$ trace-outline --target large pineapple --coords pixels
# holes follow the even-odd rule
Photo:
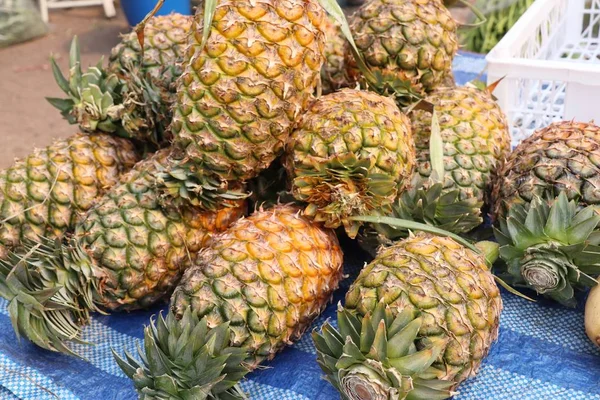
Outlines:
[[[245,351],[248,368],[254,368],[263,360],[271,358],[285,346],[298,339],[325,307],[342,276],[342,253],[333,231],[323,228],[301,215],[299,208],[287,205],[280,205],[264,211],[259,211],[247,218],[239,220],[228,230],[216,238],[211,246],[200,253],[193,267],[187,270],[171,299],[171,311],[178,319],[185,318],[188,310],[205,320],[208,328],[216,329],[226,322],[228,329],[219,337],[234,347],[240,347]],[[124,371],[133,379],[142,394],[161,387],[168,389],[162,382],[173,382],[171,395],[176,393],[183,397],[184,390],[190,390],[195,371],[210,370],[212,376],[211,357],[177,357],[177,350],[163,345],[177,339],[177,329],[160,330],[157,340],[145,342],[148,354],[160,354],[163,360],[169,360],[169,373],[152,363],[134,361],[132,357],[121,361]],[[233,375],[227,383],[235,382]],[[212,388],[206,383],[207,391]]]
[[[75,227],[73,235],[65,243],[44,239],[41,245],[33,243],[20,254],[11,254],[9,261],[2,263],[1,272],[3,283],[0,294],[10,302],[9,310],[15,321],[18,334],[23,335],[38,345],[47,349],[69,353],[67,342],[78,339],[82,324],[88,321],[90,311],[118,311],[145,308],[168,295],[179,281],[184,271],[193,261],[197,252],[211,242],[214,233],[222,231],[244,214],[243,201],[232,201],[230,206],[214,211],[207,211],[192,207],[177,209],[162,205],[155,184],[160,166],[165,164],[169,150],[164,150],[143,161],[93,206]]]
[[[142,51],[135,31],[125,35],[120,42],[112,51],[107,68],[102,66],[102,62],[82,72],[77,39],[74,39],[70,55],[70,74],[68,78],[63,77],[56,63],[52,63],[53,71],[58,84],[67,95],[68,99],[48,99],[52,105],[58,108],[70,123],[77,123],[84,132],[104,131],[132,138],[161,147],[169,144],[171,137],[168,128],[172,118],[171,107],[175,99],[175,80],[182,74],[180,65],[187,43],[193,17],[175,14],[152,17],[144,27],[144,51]]]
[[[69,138],[58,140],[44,149],[37,149],[23,159],[18,160],[10,167],[0,172],[0,258],[5,259],[8,251],[19,247],[25,239],[36,241],[39,236],[55,238],[73,229],[80,217],[94,205],[94,201],[119,182],[120,175],[132,168],[140,157],[130,141],[104,134],[85,135],[79,134]]]
[[[347,293],[344,308],[361,317],[375,312],[381,300],[390,307],[393,316],[408,311],[420,313],[422,321],[418,330],[417,349],[423,349],[441,341],[445,342],[439,357],[435,361],[430,376],[459,383],[476,374],[480,365],[498,334],[499,319],[502,306],[500,294],[483,254],[462,246],[450,238],[424,233],[419,233],[382,250],[373,261],[364,268]],[[485,249],[491,254],[498,248],[492,243],[486,243]],[[389,329],[387,339],[394,337],[394,329]],[[374,368],[371,364],[363,362],[365,368]],[[386,354],[376,353],[382,357]],[[357,355],[349,355],[354,359]]]
[[[398,108],[392,99],[369,92],[347,89],[317,99],[298,122],[297,127],[289,140],[286,161],[286,168],[292,180],[292,191],[296,199],[309,203],[304,213],[332,228],[343,225],[350,236],[356,236],[360,223],[350,220],[353,216],[364,215],[392,203],[401,189],[405,187],[414,167],[414,145],[409,120]]]
[[[600,127],[590,123],[566,121],[552,124],[546,128],[537,131],[517,146],[499,171],[493,187],[493,215],[497,228],[496,235],[504,250],[501,254],[507,262],[510,283],[529,286],[538,292],[569,306],[575,306],[574,288],[596,285],[594,277],[599,274],[598,262],[594,256],[598,242],[596,238],[597,208],[600,204],[600,176],[598,168],[598,157],[600,153]]]
[[[316,87],[324,58],[325,35],[323,26],[326,15],[318,0],[280,0],[268,1],[242,0],[221,0],[216,2],[211,26],[204,27],[205,8],[199,8],[194,20],[190,45],[184,59],[184,73],[178,82],[177,99],[172,126],[176,145],[185,150],[182,165],[193,165],[210,172],[225,180],[244,180],[252,178],[265,168],[280,154],[296,120],[307,105]],[[203,42],[204,33],[208,39]]]
[[[440,0],[371,0],[362,5],[349,19],[350,26],[358,51],[363,57],[368,68],[375,74],[377,82],[369,82],[370,86],[376,85],[375,90],[392,90],[401,103],[409,102],[416,97],[423,96],[438,86],[451,69],[453,59],[458,49],[457,36],[457,25],[452,16]],[[357,80],[361,79],[361,71],[350,51],[347,51],[348,72],[351,79]]]

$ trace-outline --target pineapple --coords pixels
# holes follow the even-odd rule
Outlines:
[[[232,201],[229,206],[212,212],[192,207],[178,209],[162,206],[155,186],[156,176],[161,166],[165,164],[169,150],[165,149],[140,163],[90,209],[75,227],[72,236],[65,244],[45,238],[40,245],[32,244],[25,248],[24,255],[12,253],[0,268],[1,284],[0,294],[10,302],[9,310],[16,323],[15,329],[40,347],[71,354],[66,342],[78,339],[82,324],[88,321],[90,311],[128,311],[147,307],[169,294],[178,282],[183,272],[193,261],[197,252],[211,242],[214,233],[224,230],[234,221],[241,217],[244,211],[243,201]],[[20,293],[24,290],[28,293],[25,297]]]
[[[537,131],[519,145],[508,157],[506,162],[498,172],[498,177],[494,182],[492,194],[493,202],[493,215],[495,220],[504,219],[508,211],[516,205],[530,203],[535,196],[550,202],[561,193],[565,193],[569,200],[576,200],[579,207],[600,204],[600,193],[596,188],[600,187],[600,174],[595,173],[600,145],[600,128],[592,123],[584,123],[572,121],[556,122]]]
[[[410,103],[414,98],[418,98],[438,87],[451,69],[453,59],[458,50],[457,33],[457,25],[450,13],[439,0],[371,0],[362,5],[348,20],[358,51],[362,55],[367,66],[375,76],[377,82],[369,82],[369,86],[381,92],[392,89],[401,104]],[[348,50],[346,58],[350,80],[361,80],[361,72],[352,53]]]
[[[94,201],[118,182],[121,175],[133,167],[140,158],[131,141],[104,134],[86,135],[78,134],[69,138],[58,140],[44,149],[36,149],[28,156],[15,162],[12,166],[0,172],[0,259],[6,259],[9,250],[17,248],[26,240],[35,241],[41,236],[56,238],[73,229],[81,215],[93,207]]]
[[[351,86],[351,83],[346,73],[345,54],[346,39],[344,37],[339,24],[331,18],[325,18],[324,23],[324,28],[326,36],[325,55],[325,62],[321,70],[322,95],[332,93],[340,89]]]
[[[250,0],[221,0],[213,3],[215,16],[209,26],[204,26],[205,10],[199,7],[192,27],[193,34],[190,38],[190,46],[184,58],[182,76],[177,85],[177,98],[172,125],[175,146],[183,150],[180,163],[182,170],[191,165],[228,182],[254,178],[280,154],[297,118],[309,102],[318,82],[324,58],[325,34],[324,30],[325,12],[317,0],[276,0],[267,2]]]
[[[483,254],[463,246],[451,239],[426,233],[419,233],[381,250],[375,259],[363,269],[347,293],[344,309],[360,318],[372,315],[373,323],[378,325],[384,315],[378,304],[385,302],[394,317],[407,312],[420,314],[420,323],[414,325],[412,333],[405,335],[402,340],[415,340],[416,349],[421,350],[441,346],[435,353],[439,354],[425,376],[456,382],[455,385],[476,374],[481,363],[498,335],[499,319],[502,307],[500,294]],[[335,364],[336,360],[329,360],[327,364],[334,375],[353,362],[361,365],[365,371],[377,368],[386,368],[385,352],[369,350],[364,344],[351,336],[346,339],[346,345],[352,341],[361,346],[360,352],[346,355]],[[360,383],[379,392],[383,387],[378,376],[373,382],[357,377],[359,381],[349,387],[356,387]],[[497,244],[483,241],[481,246],[492,261],[497,254]],[[378,340],[393,340],[397,327],[389,327],[389,321]],[[328,354],[327,347],[319,340],[315,340],[320,360]],[[342,384],[341,391],[351,399],[359,399],[350,395],[351,390]],[[391,376],[394,370],[386,370],[383,376]],[[396,346],[399,336],[390,351],[400,351]],[[407,389],[392,383],[393,389]],[[418,397],[414,399],[431,399],[431,397]],[[345,325],[342,320],[337,320],[340,326]],[[415,372],[408,367],[406,373]],[[359,358],[362,352],[367,358]],[[423,386],[424,381],[415,381]],[[367,359],[375,358],[376,363]],[[405,315],[404,324],[409,319]],[[393,398],[384,396],[374,398]]]
[[[496,168],[501,165],[510,150],[510,136],[505,116],[493,99],[490,93],[470,86],[439,88],[424,99],[435,107],[435,122],[431,110],[417,108],[410,113],[416,148],[417,167],[409,188],[400,195],[393,205],[391,211],[381,210],[380,214],[421,222],[455,233],[467,233],[480,225],[483,221],[481,209],[491,188],[491,181]],[[406,230],[393,229],[385,225],[373,225],[361,232],[360,243],[364,249],[373,254],[379,244],[390,244],[390,240],[407,235]],[[437,152],[431,146],[440,148]],[[439,171],[434,169],[437,164]]]
[[[309,203],[304,213],[331,228],[343,225],[350,237],[355,237],[360,224],[350,219],[354,216],[364,215],[392,203],[412,173],[414,165],[414,147],[409,120],[398,108],[391,99],[374,93],[347,89],[317,99],[300,119],[288,145],[285,164],[289,175],[292,179],[292,191],[297,200]]]
[[[70,72],[69,79],[65,78],[53,59],[52,64],[54,75],[60,87],[67,95],[68,99],[49,98],[48,101],[59,110],[70,123],[77,123],[84,132],[101,131],[131,138],[160,147],[167,146],[172,138],[168,129],[172,116],[170,108],[175,99],[175,80],[182,74],[180,65],[192,24],[192,17],[178,14],[152,17],[145,26],[144,32],[145,40],[143,53],[136,34],[132,32],[124,36],[121,41],[112,51],[108,65],[105,69],[101,61],[97,66],[91,67],[84,73],[81,68],[77,38],[73,40],[70,56]]]
[[[492,190],[493,216],[497,229],[495,234],[504,249],[501,255],[507,263],[508,280],[515,285],[524,285],[567,306],[575,306],[574,289],[596,285],[595,277],[600,273],[594,255],[598,243],[596,239],[597,209],[600,202],[600,196],[597,188],[600,184],[597,162],[600,145],[600,127],[590,123],[566,121],[553,124],[536,132],[516,147],[498,173]]]
[[[187,270],[171,299],[171,313],[178,319],[185,319],[188,310],[204,320],[209,329],[217,329],[228,322],[228,330],[219,337],[235,348],[242,348],[245,353],[245,364],[252,370],[263,360],[272,358],[285,346],[298,339],[325,307],[342,276],[342,253],[333,231],[321,227],[300,214],[300,209],[289,205],[278,205],[271,209],[256,212],[249,217],[238,221],[227,231],[215,238],[211,246],[200,253],[193,267]],[[124,372],[134,379],[141,394],[162,386],[162,382],[172,382],[170,394],[178,398],[191,389],[194,381],[186,378],[215,364],[205,354],[195,357],[181,357],[171,349],[162,345],[177,339],[177,327],[157,331],[157,339],[145,342],[147,354],[162,354],[170,365],[168,373],[153,363],[139,362],[128,356],[126,360],[120,359]],[[235,383],[234,376],[228,376],[228,384]],[[143,361],[151,359],[142,354]],[[209,371],[216,377],[219,372]],[[206,381],[207,391],[212,389]]]

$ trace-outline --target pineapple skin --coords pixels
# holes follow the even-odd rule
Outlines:
[[[93,302],[108,311],[127,311],[147,307],[172,292],[186,268],[191,265],[198,251],[211,243],[214,234],[224,230],[245,213],[245,202],[238,201],[215,211],[207,211],[192,207],[178,209],[161,206],[160,196],[155,186],[157,170],[167,162],[169,150],[165,149],[158,152],[150,158],[141,162],[112,189],[89,210],[82,222],[75,228],[74,237],[90,258],[97,285]]]
[[[316,87],[324,58],[325,35],[323,25],[326,15],[317,0],[223,0],[218,2],[206,47],[201,47],[203,32],[203,9],[199,8],[194,20],[190,42],[184,61],[184,70],[177,88],[177,99],[172,126],[176,145],[184,149],[189,160],[226,180],[244,180],[252,178],[265,168],[282,152],[284,143],[301,111],[307,106]]]
[[[181,73],[181,69],[178,65],[182,60],[187,46],[187,42],[191,29],[193,17],[173,13],[165,16],[153,16],[146,24],[144,30],[144,53],[142,58],[141,47],[135,32],[123,35],[121,42],[111,50],[108,67],[110,71],[118,74],[122,73],[129,63],[138,68],[143,75],[147,74],[156,81],[161,82],[161,87],[168,91],[174,91],[171,87]]]
[[[8,251],[17,249],[24,240],[36,241],[39,237],[56,238],[73,229],[82,215],[94,205],[94,201],[119,182],[121,175],[131,169],[140,158],[131,141],[106,134],[97,133],[92,135],[78,134],[66,139],[60,139],[44,149],[36,149],[28,156],[15,162],[12,166],[0,172],[0,254],[0,258],[5,259]]]
[[[326,35],[325,54],[325,62],[321,70],[321,74],[322,94],[324,95],[332,93],[340,89],[351,86],[351,83],[347,75],[345,59],[345,52],[346,40],[343,35],[340,25],[329,17],[324,19],[324,30]]]
[[[355,215],[363,215],[393,202],[399,192],[406,186],[415,166],[415,148],[409,119],[398,108],[392,99],[370,92],[348,89],[343,89],[335,93],[324,96],[315,101],[299,121],[297,128],[292,135],[288,144],[285,165],[289,175],[292,179],[292,191],[296,199],[310,203],[318,209],[314,218],[318,221],[323,221],[327,227],[336,228],[342,225],[348,225],[346,218]],[[376,175],[385,176],[391,181],[389,189],[385,195],[367,193],[367,189],[363,187],[352,178],[338,179],[330,174],[325,178],[311,176],[319,167],[333,164],[334,160],[354,155],[359,161],[368,160],[367,180]],[[333,203],[340,205],[339,212],[322,212]],[[360,204],[352,205],[357,199],[362,199]],[[346,204],[352,207],[346,209]]]
[[[511,140],[506,117],[489,93],[470,87],[450,87],[437,89],[424,100],[434,105],[439,121],[444,148],[444,166],[445,172],[444,191],[459,189],[461,200],[475,197],[479,201],[489,200],[488,195],[496,168],[502,164],[511,150]],[[424,110],[415,110],[410,114],[417,151],[417,166],[416,171],[424,181],[431,175],[429,140],[431,133],[432,113]]]
[[[508,158],[506,162],[498,171],[492,190],[493,208],[493,219],[497,220],[506,218],[509,209],[516,204],[530,203],[537,194],[542,200],[551,201],[564,191],[570,201],[576,199],[581,207],[600,203],[600,176],[597,171],[600,164],[600,128],[592,123],[584,123],[572,121],[556,122],[537,131],[518,145]]]
[[[399,78],[403,81],[409,82],[413,93],[423,95],[437,87],[451,68],[453,59],[458,50],[457,25],[447,8],[438,0],[371,0],[362,5],[349,19],[350,28],[359,51],[363,54],[366,64],[373,72],[380,73],[386,81],[392,81]],[[351,53],[348,48],[345,54],[350,80],[360,80],[361,74]]]
[[[345,307],[363,316],[373,311],[382,298],[395,314],[407,309],[420,311],[423,318],[423,324],[419,332],[420,340],[417,344],[423,346],[429,338],[449,339],[441,358],[432,365],[442,372],[438,379],[452,380],[458,383],[476,374],[492,343],[497,339],[502,302],[498,288],[483,256],[478,254],[448,238],[425,233],[419,233],[389,247],[383,248],[374,260],[364,268],[347,293]]]
[[[302,216],[299,208],[289,205],[278,205],[271,209],[254,213],[249,217],[238,221],[216,239],[211,246],[200,253],[194,266],[187,270],[171,299],[171,310],[180,319],[188,306],[200,317],[206,316],[210,328],[226,321],[230,323],[230,344],[235,347],[246,347],[249,354],[248,363],[255,367],[265,359],[270,359],[285,346],[298,339],[325,307],[342,277],[342,252],[334,232],[323,228]]]

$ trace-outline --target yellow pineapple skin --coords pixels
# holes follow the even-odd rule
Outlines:
[[[347,293],[345,307],[356,312],[361,316],[373,310],[382,298],[395,314],[408,308],[420,312],[424,322],[419,332],[420,340],[418,347],[426,344],[427,339],[435,337],[448,340],[445,350],[434,365],[440,372],[439,378],[460,382],[476,374],[491,345],[498,338],[499,320],[502,308],[500,293],[484,257],[448,238],[425,233],[420,233],[381,249],[374,260],[364,268]]]
[[[218,2],[206,46],[202,47],[204,9],[199,8],[193,23],[189,46],[183,62],[184,69],[177,88],[177,101],[172,126],[176,145],[184,149],[189,160],[226,180],[245,180],[254,177],[280,154],[298,116],[307,105],[317,85],[324,58],[325,35],[322,27],[325,13],[317,0],[223,0]]]
[[[45,149],[35,149],[29,156],[18,160],[10,167],[0,172],[0,258],[5,258],[8,251],[19,247],[23,240],[35,241],[41,236],[56,238],[73,229],[81,216],[93,206],[95,201],[120,181],[121,175],[130,170],[140,158],[131,141],[106,134],[97,133],[90,135],[78,134],[66,139],[57,140]]]
[[[342,252],[334,232],[323,228],[303,216],[297,206],[279,205],[265,211],[259,211],[244,219],[239,220],[227,231],[215,238],[211,246],[200,253],[193,267],[187,270],[171,299],[172,310],[179,319],[189,305],[198,316],[207,316],[209,328],[229,320],[231,334],[230,341],[232,346],[249,348],[249,362],[255,366],[263,360],[271,358],[285,346],[298,339],[325,307],[342,277]]]
[[[147,307],[172,293],[186,268],[190,266],[200,250],[210,244],[216,234],[225,230],[235,221],[244,215],[246,209],[245,200],[233,201],[214,211],[207,211],[197,207],[188,206],[176,209],[163,204],[156,186],[156,176],[160,167],[168,163],[169,149],[164,149],[141,162],[91,208],[74,232],[74,238],[89,257],[97,288],[94,297],[95,304],[108,311],[128,311]]]

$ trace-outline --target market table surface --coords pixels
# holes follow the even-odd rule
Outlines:
[[[493,346],[478,375],[459,386],[455,400],[563,400],[585,400],[600,399],[600,353],[587,338],[584,331],[582,303],[577,309],[567,309],[543,300],[533,303],[503,291],[504,309],[501,319],[499,339]],[[160,312],[161,307],[143,312],[105,316],[97,315],[85,330],[85,338],[96,346],[77,346],[77,350],[86,357],[86,361],[42,350],[24,340],[17,341],[7,313],[7,302],[2,300],[0,304],[0,400],[51,400],[133,400],[137,397],[131,381],[127,379],[113,360],[110,347],[135,353],[136,345],[143,336],[143,328],[151,316]],[[281,353],[262,369],[251,374],[241,385],[251,399],[270,400],[332,400],[340,398],[331,385],[322,379],[322,373],[316,362],[315,349],[308,333],[301,340]],[[335,304],[343,299],[344,293],[368,257],[351,243],[345,242],[345,272],[349,275],[335,295],[332,303],[313,326],[319,326],[328,318],[335,318]],[[457,82],[462,84],[477,77],[486,68],[483,57],[462,53],[455,61],[454,69]]]

